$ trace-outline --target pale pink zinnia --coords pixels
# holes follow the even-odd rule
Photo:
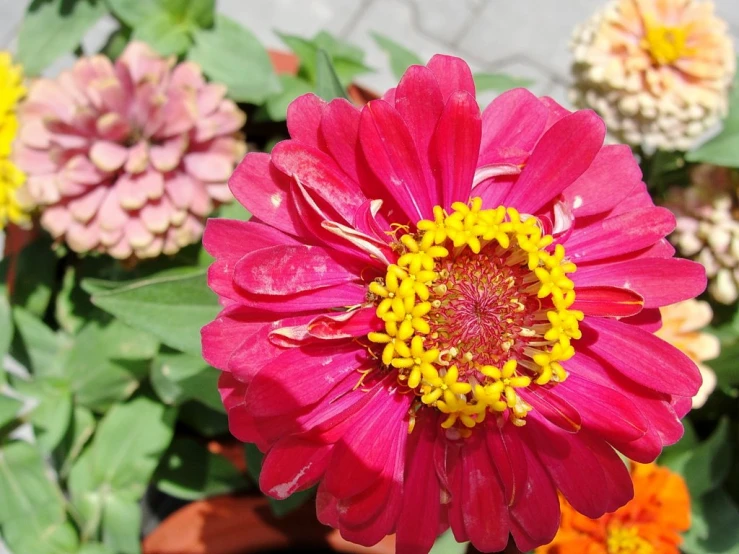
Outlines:
[[[199,67],[191,61],[175,65],[175,58],[162,58],[143,43],[131,43],[115,63],[101,55],[81,59],[56,79],[40,79],[33,83],[20,111],[21,127],[16,155],[17,162],[29,176],[23,196],[42,211],[41,223],[55,238],[65,242],[76,252],[102,251],[120,259],[154,257],[162,253],[171,254],[201,238],[205,218],[220,203],[231,200],[226,180],[244,153],[245,145],[238,133],[246,118],[233,102],[225,98],[226,86],[205,82]]]
[[[280,499],[318,483],[317,508],[320,521],[338,528],[347,540],[368,546],[396,532],[398,553],[425,553],[448,526],[459,541],[470,540],[480,551],[503,551],[511,534],[522,551],[550,542],[559,524],[558,490],[578,510],[593,519],[626,503],[632,495],[630,476],[616,450],[639,462],[648,462],[682,435],[681,421],[701,378],[692,360],[651,333],[660,325],[659,307],[699,294],[706,285],[702,266],[672,257],[674,250],[664,238],[675,226],[670,211],[653,205],[632,155],[626,146],[603,146],[605,124],[591,111],[572,112],[521,89],[502,94],[481,115],[469,66],[459,59],[437,55],[425,66],[411,66],[396,88],[360,109],[339,98],[327,103],[310,94],[296,99],[288,110],[289,139],[267,154],[248,154],[229,182],[232,192],[254,215],[252,222],[209,220],[204,245],[216,259],[209,272],[209,284],[219,295],[224,311],[203,330],[203,355],[223,372],[219,385],[234,435],[266,451],[260,482],[263,492]]]

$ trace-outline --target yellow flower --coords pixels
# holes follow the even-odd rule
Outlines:
[[[591,519],[578,513],[560,496],[561,522],[555,539],[548,545],[537,548],[535,554],[679,554],[678,546],[683,542],[680,533],[690,528],[690,499],[686,484],[680,476],[663,467],[652,464],[645,465],[632,463],[631,475],[634,487],[634,498],[623,507],[596,520]]]
[[[25,93],[21,66],[13,65],[10,56],[7,52],[0,52],[0,229],[4,228],[8,223],[24,224],[30,219],[18,200],[17,191],[25,183],[25,174],[11,161],[12,145],[18,131],[18,123],[15,113],[15,107]]]
[[[716,386],[716,376],[712,369],[700,362],[716,358],[720,351],[720,343],[717,337],[698,331],[709,324],[713,316],[710,305],[706,302],[690,299],[660,309],[663,323],[662,328],[656,332],[656,335],[681,350],[695,362],[699,369],[703,378],[703,383],[700,389],[692,401],[693,408],[701,407]]]
[[[727,113],[729,91],[735,71],[735,54],[726,23],[714,15],[714,2],[699,0],[614,0],[576,30],[573,38],[574,76],[573,100],[580,106],[594,109],[603,117],[610,132],[623,141],[650,151],[657,148],[665,150],[688,150]]]

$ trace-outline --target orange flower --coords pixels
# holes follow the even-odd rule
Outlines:
[[[593,520],[578,513],[560,496],[560,503],[562,515],[559,531],[551,543],[536,549],[536,554],[679,554],[678,546],[682,543],[681,533],[690,527],[690,499],[686,485],[681,477],[665,468],[652,464],[645,465],[633,463],[631,472],[634,488],[634,498],[627,504],[615,512]]]

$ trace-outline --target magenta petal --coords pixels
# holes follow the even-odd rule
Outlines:
[[[243,306],[273,314],[292,314],[298,312],[314,312],[328,308],[342,308],[359,305],[366,301],[366,286],[352,282],[330,286],[283,296],[267,295],[259,295],[244,293],[239,297],[239,301]]]
[[[496,468],[504,489],[506,505],[511,506],[517,499],[518,495],[522,494],[528,478],[526,468],[526,457],[521,447],[520,439],[515,434],[516,428],[510,423],[506,424],[501,427],[496,422],[486,428],[486,437],[489,454],[495,462]]]
[[[593,111],[583,110],[569,115],[555,124],[545,133],[537,144],[518,180],[507,196],[505,204],[516,208],[523,213],[534,213],[568,187],[588,169],[601,148],[605,134],[605,124]]]
[[[580,286],[602,286],[627,287],[639,293],[644,299],[644,308],[652,308],[664,306],[697,296],[705,290],[706,278],[704,267],[698,263],[683,259],[642,258],[623,262],[591,266],[580,268],[572,277],[578,291]]]
[[[219,390],[223,403],[228,415],[229,430],[232,435],[240,441],[252,443],[256,444],[261,450],[265,450],[267,446],[256,425],[252,417],[245,409],[245,403],[246,385],[237,380],[232,374],[224,372],[220,375],[218,383]]]
[[[314,94],[310,93],[298,97],[289,104],[287,111],[287,125],[290,136],[293,140],[317,149],[319,148],[318,132],[322,115],[326,107],[326,102]]]
[[[203,357],[208,363],[222,370],[228,370],[228,360],[235,350],[244,340],[265,324],[253,315],[246,315],[230,309],[224,309],[216,319],[205,326],[201,330],[201,334]]]
[[[637,326],[648,332],[653,333],[660,329],[662,326],[661,313],[659,308],[648,308],[643,310],[635,316],[620,319],[621,322],[631,325]]]
[[[402,78],[396,90],[395,99],[395,108],[404,121],[414,141],[426,179],[426,183],[435,183],[436,179],[433,174],[430,147],[431,141],[439,118],[444,108],[444,101],[436,78],[433,72],[426,67],[414,65],[408,68]],[[440,193],[434,196],[435,202],[442,198]]]
[[[547,119],[547,110],[540,100],[526,89],[519,88],[508,91],[495,98],[485,109],[482,114],[482,138],[478,162],[480,166],[503,161],[510,157],[511,152],[531,152],[541,136]]]
[[[288,188],[287,177],[273,168],[270,162],[270,155],[262,153],[249,153],[236,168],[228,182],[229,187],[235,198],[251,212],[254,216],[271,226],[293,235],[298,234],[298,227],[287,205],[287,192]]]
[[[255,294],[270,295],[285,295],[358,280],[357,274],[349,270],[343,265],[338,263],[323,248],[304,245],[280,245],[257,250],[244,256],[234,267],[234,279],[237,285],[245,290]]]
[[[439,500],[441,492],[438,480],[435,475],[433,460],[433,451],[437,433],[437,423],[435,418],[419,418],[413,432],[410,436],[405,459],[406,470],[403,502],[396,528],[396,551],[411,554],[427,554],[434,542],[440,525],[441,515],[441,507]],[[423,506],[423,517],[419,517],[418,506]]]
[[[250,385],[250,393],[247,399],[247,407],[256,417],[261,419],[280,416],[317,403],[340,381],[365,363],[366,351],[360,346],[349,341],[337,346],[333,344],[330,348],[322,346],[310,346],[287,349],[270,363],[264,366],[255,376]],[[290,372],[290,379],[283,378],[287,367]]]
[[[625,145],[605,145],[596,156],[591,166],[563,192],[566,201],[577,218],[600,213],[610,210],[626,197],[641,181],[641,171],[633,156],[631,149]]]
[[[434,74],[438,82],[443,98],[445,103],[452,94],[458,91],[467,91],[474,99],[476,93],[474,80],[470,69],[465,61],[457,57],[439,54],[435,54],[426,65]]]
[[[395,199],[411,221],[415,222],[421,219],[433,217],[432,210],[436,197],[425,177],[414,142],[407,127],[398,113],[392,106],[381,100],[373,100],[363,109],[360,124],[360,141],[365,159],[372,170],[391,196]]]
[[[559,502],[555,487],[533,450],[538,449],[540,445],[531,443],[520,436],[515,438],[521,443],[525,458],[528,475],[527,483],[510,509],[511,521],[511,533],[519,550],[525,552],[552,541],[559,527],[560,521],[560,513]]]
[[[552,393],[578,405],[578,411],[582,420],[583,428],[595,431],[607,440],[626,441],[633,441],[643,436],[647,431],[649,425],[642,414],[633,407],[634,400],[609,387],[602,386],[582,378],[574,373],[570,373],[566,381],[566,385],[557,388]],[[571,367],[565,362],[566,368]]]
[[[462,467],[462,488],[459,492],[462,496],[462,510],[464,514],[464,523],[467,535],[475,547],[484,552],[496,552],[504,550],[508,541],[508,531],[510,526],[507,505],[504,500],[502,487],[483,439],[478,436],[467,439],[460,452],[460,460]]]
[[[438,167],[437,175],[441,185],[442,199],[442,207],[450,209],[453,202],[468,202],[470,195],[480,146],[481,132],[481,122],[479,108],[473,96],[463,91],[457,91],[450,96],[439,119],[432,141],[432,146],[435,156],[434,162]]]
[[[635,210],[602,220],[576,230],[564,244],[568,254],[575,263],[598,260],[640,250],[649,247],[670,233],[675,228],[675,218],[670,211],[664,208],[653,207]]]
[[[609,317],[628,317],[638,314],[644,306],[644,300],[640,294],[628,289],[611,286],[576,287],[576,300],[571,309],[582,311],[586,316]]]
[[[563,398],[550,393],[546,388],[536,387],[521,392],[522,397],[533,406],[539,415],[561,429],[569,433],[576,433],[581,429],[582,423],[580,415],[575,407]]]
[[[264,459],[262,469],[259,475],[259,484],[262,491],[273,498],[284,499],[296,492],[307,489],[316,483],[323,475],[330,459],[332,445],[322,445],[296,437],[288,437],[277,442],[268,452]]]
[[[203,238],[203,245],[207,252],[219,260],[227,260],[235,263],[246,253],[273,246],[282,245],[299,245],[300,243],[290,236],[270,226],[254,221],[241,221],[213,218],[207,220]]]
[[[357,167],[357,154],[360,111],[345,99],[334,99],[324,109],[320,127],[320,135],[327,151],[344,173],[356,182],[360,182],[359,173]]]
[[[359,337],[363,336],[372,331],[382,331],[384,324],[377,316],[375,307],[362,308],[354,310],[341,314],[322,315],[318,316],[309,324],[308,328],[310,335],[316,338],[324,340],[333,340],[341,338]]]
[[[582,341],[586,344],[588,351],[605,360],[624,375],[643,386],[662,392],[684,396],[692,396],[696,394],[701,384],[701,376],[694,362],[679,350],[661,339],[637,327],[604,318],[589,318],[581,324],[584,334]]]
[[[317,149],[292,141],[284,141],[275,146],[272,152],[272,162],[276,167],[287,175],[297,180],[314,195],[320,198],[329,205],[348,223],[353,221],[355,213],[367,199],[356,184],[342,173],[329,156]]]
[[[402,423],[407,417],[406,413],[410,405],[411,398],[406,395],[394,394],[375,398],[372,411],[364,410],[366,415],[361,424],[356,423],[335,446],[329,468],[324,481],[327,491],[341,499],[356,495],[373,485],[385,466],[387,457],[392,453],[396,443],[399,439],[399,430],[407,435],[407,423]]]
[[[628,469],[611,448],[598,449],[598,456],[594,452],[600,439],[591,438],[586,432],[571,435],[561,433],[534,418],[527,425],[530,436],[534,437],[537,445],[537,454],[556,486],[575,509],[582,514],[594,519],[601,517],[605,512],[618,508],[630,498],[631,481]],[[616,503],[612,495],[605,492],[615,492],[625,498],[624,502]],[[614,473],[605,474],[603,467],[605,463]],[[619,483],[618,487],[610,486],[610,483]],[[619,494],[619,489],[626,492]],[[614,460],[619,463],[613,465]]]

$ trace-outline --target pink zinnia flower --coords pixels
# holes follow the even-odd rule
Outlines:
[[[480,114],[470,69],[459,59],[436,55],[426,67],[412,66],[395,89],[360,109],[341,99],[326,103],[311,94],[296,99],[287,113],[291,140],[278,144],[270,154],[248,154],[229,181],[233,193],[254,215],[252,222],[209,220],[204,245],[215,257],[208,283],[219,295],[225,310],[203,330],[204,358],[224,371],[219,384],[234,435],[266,451],[260,484],[264,492],[279,499],[318,483],[317,506],[320,521],[340,529],[344,538],[367,546],[395,531],[399,553],[427,553],[439,533],[450,526],[459,541],[470,540],[480,551],[503,551],[511,534],[522,551],[551,541],[559,524],[558,490],[579,511],[594,519],[625,504],[632,495],[629,472],[614,449],[641,463],[650,461],[683,434],[680,420],[701,382],[692,360],[651,333],[660,326],[659,307],[699,294],[705,287],[704,269],[696,263],[672,258],[674,251],[664,237],[675,227],[669,210],[653,206],[628,147],[603,145],[605,125],[592,111],[569,112],[551,100],[516,89],[500,96]]]
[[[233,102],[225,98],[226,86],[204,82],[200,67],[190,61],[175,65],[175,58],[162,58],[143,43],[130,43],[115,64],[102,55],[79,59],[71,70],[63,72],[56,80],[40,79],[33,84],[21,109],[21,128],[16,155],[17,163],[29,175],[23,197],[42,210],[41,223],[55,238],[64,241],[76,252],[101,251],[119,259],[155,257],[162,253],[171,254],[201,238],[205,218],[220,203],[232,200],[226,181],[245,151],[245,145],[238,133],[246,118]]]

